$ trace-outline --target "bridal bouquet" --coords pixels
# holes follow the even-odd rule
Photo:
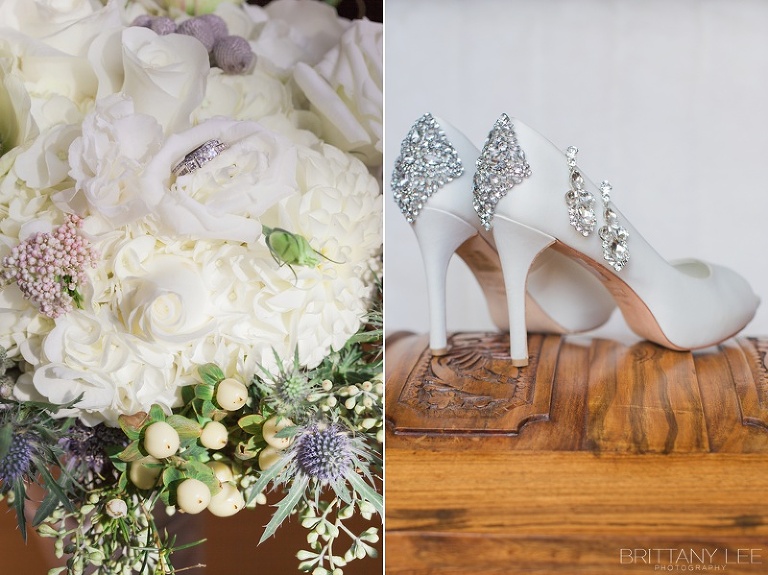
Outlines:
[[[307,548],[297,553],[300,571],[337,575],[348,561],[375,555],[383,499],[380,494],[382,411],[380,284],[382,231],[380,194],[382,98],[382,25],[339,18],[332,8],[314,0],[277,0],[264,8],[214,0],[0,0],[0,494],[16,510],[22,534],[26,534],[25,506],[38,533],[51,538],[62,564],[50,573],[172,573],[172,551],[190,545],[156,527],[156,513],[210,513],[224,517],[259,504],[275,509],[261,539],[269,538],[290,514],[307,529]],[[351,516],[362,516],[370,526],[359,534],[344,524]]]

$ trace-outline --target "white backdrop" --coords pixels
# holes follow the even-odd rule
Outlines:
[[[764,302],[744,334],[768,334],[768,128],[768,3],[761,0],[578,0],[387,0],[385,8],[385,313],[387,333],[402,330],[428,331],[425,285],[416,239],[392,200],[388,179],[402,139],[417,117],[428,111],[449,120],[480,148],[493,122],[503,112],[521,119],[561,147],[579,146],[579,167],[594,181],[609,179],[613,186],[612,200],[660,253],[669,259],[694,257],[729,266],[746,277]],[[481,292],[462,262],[455,257],[449,270],[448,321],[450,330],[493,329]],[[629,342],[636,340],[617,311],[608,324],[593,334]]]

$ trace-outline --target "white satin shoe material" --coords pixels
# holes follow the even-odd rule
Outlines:
[[[615,300],[630,327],[640,336],[671,349],[686,350],[701,348],[716,344],[739,332],[753,318],[760,301],[745,279],[730,269],[691,259],[674,263],[667,262],[649,245],[616,206],[620,201],[613,198],[612,204],[620,222],[629,231],[628,248],[632,256],[623,269],[617,272],[604,262],[602,245],[597,232],[603,221],[599,189],[582,174],[586,187],[596,198],[597,225],[594,233],[586,238],[570,225],[564,195],[568,189],[569,171],[565,154],[545,138],[520,121],[512,118],[514,129],[533,175],[518,184],[497,205],[492,229],[497,245],[515,242],[515,238],[506,239],[504,230],[522,225],[540,232],[542,244],[548,242],[554,249],[578,262],[599,276]]]
[[[522,276],[508,262],[510,258],[500,260],[492,235],[483,229],[472,205],[472,177],[479,150],[458,130],[442,119],[435,117],[450,144],[456,149],[464,167],[464,173],[442,187],[429,198],[412,225],[420,246],[426,274],[430,309],[430,346],[434,354],[445,353],[447,346],[446,335],[445,280],[449,260],[455,252],[465,261],[478,280],[486,298],[493,321],[501,330],[510,330],[511,352],[514,365],[526,365],[528,361],[526,330],[534,332],[567,333],[586,331],[600,326],[608,320],[615,306],[612,299],[599,280],[572,259],[553,250],[536,249],[534,254],[526,254],[519,247],[525,243],[526,227],[513,224],[507,238],[513,241],[513,262],[525,260],[519,267],[525,267]]]

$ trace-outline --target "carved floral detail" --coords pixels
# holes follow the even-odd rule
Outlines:
[[[750,362],[756,376],[754,382],[757,393],[758,400],[760,408],[768,408],[768,366],[766,366],[766,360],[768,357],[768,339],[752,337],[746,337],[743,341],[750,343],[749,348],[743,345],[743,349],[753,355]]]
[[[477,417],[490,418],[501,417],[514,408],[532,403],[538,358],[538,354],[532,352],[529,365],[524,368],[510,366],[508,337],[497,334],[457,334],[451,338],[449,354],[442,356],[433,356],[426,350],[408,379],[401,395],[401,402],[429,417]]]

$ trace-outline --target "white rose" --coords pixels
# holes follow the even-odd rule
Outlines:
[[[192,113],[196,123],[218,116],[224,116],[240,120],[252,120],[257,121],[273,115],[287,115],[291,110],[290,96],[284,85],[277,79],[257,69],[246,75],[226,74],[219,68],[212,68],[208,77],[205,96],[199,108]]]
[[[87,59],[83,57],[66,53],[43,42],[5,28],[0,39],[0,53],[11,54],[15,61],[14,74],[20,78],[30,98],[30,112],[39,129],[43,131],[58,123],[74,124],[79,122],[90,105],[96,93],[96,78]]]
[[[14,71],[22,80],[31,98],[31,113],[41,131],[58,123],[78,123],[87,110],[96,93],[96,78],[86,56],[95,37],[107,30],[117,29],[121,24],[117,2],[110,2],[106,7],[93,0],[7,0],[0,4],[0,22],[5,26],[0,43],[0,51],[12,53],[15,59]]]
[[[32,188],[42,189],[54,187],[66,179],[69,168],[67,157],[70,145],[80,134],[80,125],[59,124],[51,128],[33,140],[30,146],[17,156],[14,168],[19,178]]]
[[[10,52],[5,55],[0,47],[0,156],[16,146],[21,145],[29,139],[37,135],[37,128],[31,113],[31,98],[27,92],[20,75],[12,71],[13,56]]]
[[[189,127],[191,112],[201,103],[205,89],[206,77],[210,69],[208,53],[201,43],[193,37],[180,34],[158,35],[150,29],[141,27],[131,27],[115,32],[108,32],[98,37],[91,45],[89,56],[99,81],[98,96],[103,97],[120,91],[134,100],[135,112],[154,116],[162,126],[165,133],[174,133]]]
[[[82,125],[82,135],[75,140],[69,149],[70,174],[75,181],[75,187],[57,195],[55,199],[63,208],[83,215],[97,214],[115,227],[135,220],[147,214],[149,210],[138,192],[138,179],[145,166],[162,145],[162,128],[152,116],[134,113],[133,101],[116,93],[98,102],[95,110],[86,117]]]
[[[119,279],[124,295],[118,306],[127,331],[149,342],[163,342],[167,344],[179,344],[200,338],[211,332],[216,326],[212,316],[216,312],[210,307],[209,292],[196,266],[190,262],[178,257],[161,255],[146,262],[146,273]]]
[[[311,104],[311,108],[322,120],[322,138],[339,148],[354,154],[370,167],[380,166],[382,159],[383,82],[382,66],[383,62],[383,43],[382,24],[357,19],[343,35],[340,44],[333,49],[314,67],[304,63],[298,63],[294,71],[294,78]]]
[[[263,66],[270,72],[285,77],[289,76],[297,62],[305,62],[311,65],[316,64],[328,50],[335,46],[350,22],[339,17],[331,6],[314,0],[276,0],[263,9],[269,17],[252,46],[257,58],[258,65]]]
[[[241,4],[242,2],[233,3],[225,1],[218,5],[213,13],[222,18],[227,25],[227,30],[230,35],[236,35],[245,38],[250,38],[258,22],[252,16],[252,9],[258,7]]]
[[[183,383],[173,366],[173,355],[154,343],[146,343],[129,335],[117,333],[109,323],[110,316],[103,313],[99,316],[88,310],[76,310],[57,319],[52,330],[44,336],[40,349],[36,351],[28,345],[23,348],[24,358],[32,368],[29,376],[20,381],[15,392],[18,399],[41,397],[55,403],[67,403],[82,394],[82,398],[76,409],[60,411],[57,416],[78,415],[90,425],[104,420],[115,425],[119,415],[149,409],[154,402],[169,409],[178,402],[178,386]]]
[[[77,48],[88,34],[83,34],[85,25],[89,24],[89,18],[102,11],[115,10],[114,1],[112,6],[105,8],[97,0],[4,0],[0,5],[0,22],[6,27],[21,31],[34,38],[58,40],[57,35],[66,34],[72,39],[69,48]]]
[[[141,192],[154,215],[152,222],[159,234],[234,241],[248,243],[257,240],[261,233],[261,227],[258,217],[279,200],[295,192],[296,152],[292,143],[254,123],[215,119],[203,123],[183,133],[171,136],[146,169],[141,179]],[[171,169],[188,153],[207,141],[216,138],[230,146],[211,161],[192,173],[180,176],[171,184]]]

